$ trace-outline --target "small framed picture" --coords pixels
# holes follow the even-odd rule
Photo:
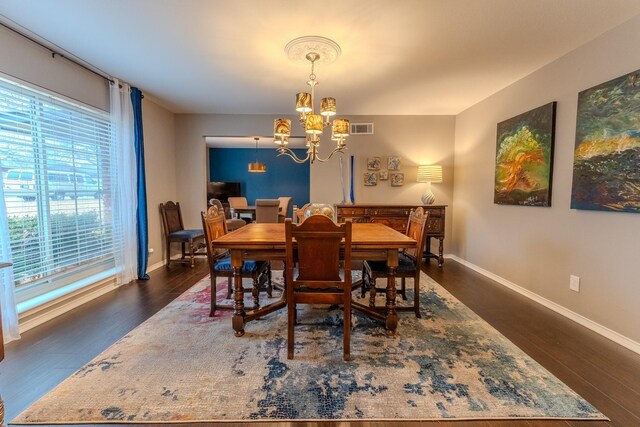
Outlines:
[[[379,170],[381,165],[381,158],[379,157],[370,157],[368,158],[367,159],[367,170]]]
[[[367,186],[376,186],[377,184],[377,173],[375,172],[365,172],[364,175],[364,185]]]
[[[388,169],[389,171],[393,171],[400,170],[400,163],[401,165],[400,157],[396,156],[389,156],[388,159]]]
[[[379,172],[378,173],[378,177],[380,181],[385,181],[389,179],[388,171],[381,171]]]
[[[390,182],[391,186],[396,187],[405,185],[404,184],[404,173],[390,173]]]

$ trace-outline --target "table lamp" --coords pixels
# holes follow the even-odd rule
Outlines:
[[[442,166],[438,165],[419,165],[417,175],[417,182],[422,182],[427,183],[427,188],[421,199],[423,204],[428,205],[433,204],[435,200],[435,197],[431,189],[431,183],[433,182],[438,183],[442,182]]]

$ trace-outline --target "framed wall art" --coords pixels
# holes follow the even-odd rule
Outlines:
[[[539,206],[551,206],[551,196],[556,107],[556,102],[552,102],[498,123],[497,128],[494,193],[494,203],[508,205]]]
[[[571,203],[571,208],[578,209],[631,212],[640,214],[640,69],[633,72],[583,91],[579,93],[578,100]]]
[[[388,171],[381,171],[378,173],[378,177],[380,181],[385,181],[389,179]]]
[[[404,184],[404,173],[399,173],[395,172],[397,173],[391,173],[389,174],[391,186],[396,187],[405,185]]]
[[[376,186],[377,184],[377,173],[375,172],[365,172],[364,175],[364,185],[367,186]]]
[[[369,157],[371,158],[367,158],[367,170],[374,170],[376,171],[380,169],[381,163],[381,158],[379,157]]]
[[[400,163],[401,165],[400,157],[396,156],[389,156],[388,159],[388,165],[387,169],[390,171],[395,171],[400,170]]]

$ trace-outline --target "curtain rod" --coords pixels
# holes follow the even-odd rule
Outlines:
[[[8,25],[4,22],[0,22],[0,25],[17,34],[40,46],[45,49],[51,52],[52,58],[59,56],[92,73],[108,81],[112,84],[116,82],[112,78],[105,73],[101,71],[97,71],[87,66],[72,58],[68,57],[61,53],[55,50],[36,39]]]

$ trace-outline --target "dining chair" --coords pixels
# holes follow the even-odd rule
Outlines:
[[[401,279],[401,288],[398,293],[406,300],[406,288],[405,284],[406,278],[414,278],[414,295],[413,306],[406,307],[396,306],[396,311],[414,311],[416,317],[421,318],[419,291],[422,260],[422,251],[425,245],[426,235],[425,231],[429,213],[424,211],[421,206],[410,212],[409,218],[406,231],[406,235],[416,240],[418,243],[416,247],[402,250],[399,254],[398,265],[396,273],[396,277]],[[371,260],[367,260],[363,262],[361,293],[362,297],[369,291],[370,301],[369,303],[370,307],[375,307],[375,299],[377,291],[383,292],[384,288],[376,288],[376,279],[381,278],[387,279],[388,269],[385,261]],[[427,313],[430,317],[432,311],[428,309]]]
[[[289,210],[291,206],[292,201],[292,197],[286,196],[282,196],[284,197],[278,197],[279,203],[279,222],[284,222],[284,219],[288,217]]]
[[[231,218],[229,209],[225,209],[220,200],[213,198],[209,200],[209,206],[215,206],[219,211],[224,213],[225,221],[228,232],[233,231],[247,224],[243,219],[237,218]]]
[[[228,202],[233,216],[240,219],[242,218],[242,213],[234,213],[234,209],[238,208],[239,209],[248,207],[247,197],[228,197]],[[252,222],[253,218],[252,214],[248,213],[244,215],[248,222]]]
[[[300,224],[293,224],[291,219],[285,219],[286,275],[286,287],[288,318],[288,359],[294,359],[294,331],[297,320],[296,311],[297,304],[343,304],[343,360],[350,360],[351,298],[351,248],[352,226],[350,220],[343,224],[336,224],[329,218],[323,215],[312,215]],[[340,260],[341,247],[344,239],[344,273],[341,278]],[[297,263],[297,277],[294,278],[294,263]],[[294,253],[293,243],[295,238],[298,250]]]
[[[256,223],[279,223],[279,209],[280,203],[278,199],[256,199]]]
[[[201,211],[202,221],[207,252],[207,257],[210,269],[211,293],[211,306],[210,317],[214,316],[216,310],[233,310],[233,304],[223,305],[218,305],[216,301],[217,289],[217,277],[227,277],[227,299],[231,298],[233,290],[233,271],[229,251],[224,249],[213,249],[213,241],[227,233],[224,212],[219,210],[216,206],[211,206],[206,213]],[[241,277],[252,279],[253,284],[251,289],[245,289],[244,292],[251,292],[254,300],[254,309],[259,308],[259,294],[262,290],[266,291],[268,296],[272,297],[272,280],[269,261],[260,261],[244,260]]]
[[[302,205],[299,209],[296,204],[293,206],[292,221],[293,223],[298,224],[302,223],[304,219],[304,214],[306,209],[310,204],[311,203],[306,203],[308,204]]]
[[[165,237],[166,266],[169,267],[171,262],[189,263],[191,267],[194,267],[194,257],[198,255],[205,255],[205,252],[199,251],[204,245],[204,234],[202,229],[184,229],[183,221],[181,213],[180,204],[172,201],[159,204]],[[181,243],[181,252],[182,256],[180,261],[171,260],[171,244],[175,242]],[[186,248],[187,244],[189,252],[189,261],[185,260],[186,256]]]

